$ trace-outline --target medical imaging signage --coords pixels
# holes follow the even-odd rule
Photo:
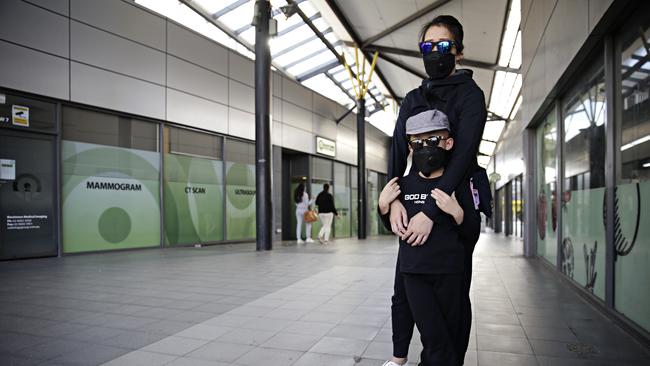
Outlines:
[[[316,139],[316,153],[332,157],[336,157],[336,142],[334,141],[317,136]]]

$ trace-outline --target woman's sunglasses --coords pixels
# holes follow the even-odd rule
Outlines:
[[[418,150],[422,148],[426,145],[427,146],[434,147],[439,145],[440,141],[446,140],[447,138],[446,137],[438,136],[434,136],[424,139],[413,139],[409,140],[409,144],[413,150]]]
[[[420,51],[422,55],[426,55],[431,53],[434,49],[440,54],[447,54],[451,53],[452,48],[456,43],[453,41],[447,40],[437,41],[439,42],[426,41],[420,42],[419,45]]]

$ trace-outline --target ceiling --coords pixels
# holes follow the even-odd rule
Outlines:
[[[518,69],[521,63],[520,0],[271,0],[272,16],[277,22],[278,33],[270,42],[273,66],[289,77],[350,109],[355,107],[355,90],[348,71],[343,65],[347,63],[352,74],[362,74],[371,82],[365,99],[370,116],[366,120],[391,136],[397,114],[398,104],[410,90],[418,86],[426,75],[417,44],[421,26],[438,15],[449,14],[459,19],[464,29],[464,60],[460,67],[473,69],[475,80],[485,94],[489,112],[488,122],[480,149],[479,164],[487,165],[505,125],[521,103],[521,76]],[[132,0],[178,22],[254,60],[254,27],[250,25],[254,10],[254,0]],[[379,54],[372,77],[369,72],[375,51]],[[356,53],[357,49],[361,51],[357,62]]]

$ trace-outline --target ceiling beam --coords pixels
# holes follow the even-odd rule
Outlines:
[[[330,73],[324,72],[325,76],[333,82],[336,86],[340,88],[340,90],[352,100],[355,104],[356,106],[356,98],[350,94],[348,90],[343,87],[336,79],[329,74]]]
[[[325,72],[326,72],[339,65],[339,64],[338,60],[335,60],[331,62],[321,66],[319,66],[311,70],[307,71],[302,74],[296,76],[296,80],[299,82],[302,82]]]
[[[276,53],[272,53],[272,58],[276,58],[289,52],[303,45],[315,40],[319,39],[317,35],[313,35],[313,36],[307,38],[299,42],[292,44],[289,46],[281,50]],[[332,28],[327,28],[323,33],[324,35],[332,32]]]
[[[222,31],[242,45],[250,51],[254,53],[255,51],[254,47],[250,45],[246,42],[238,35],[227,27],[222,24],[211,14],[207,13],[204,9],[197,5],[194,1],[190,0],[178,0],[182,3],[204,18],[207,21]]]
[[[377,34],[367,39],[361,44],[361,48],[363,48],[405,26],[411,23],[421,17],[435,10],[451,1],[452,0],[439,0],[423,8],[408,16],[392,26]]]
[[[379,53],[379,57],[388,62],[414,75],[422,79],[425,79],[429,77],[424,73],[392,57],[382,53]]]
[[[368,45],[365,49],[372,51],[378,51],[381,53],[390,53],[405,56],[413,57],[421,59],[423,57],[419,51],[399,48],[375,45]],[[503,71],[516,73],[520,73],[520,70],[508,67],[504,67],[494,64],[464,58],[461,62],[461,64],[466,66],[494,71]]]
[[[334,0],[326,0],[326,2],[335,15],[341,23],[356,45],[359,46],[363,43],[359,36],[350,23],[347,18],[343,13]],[[379,67],[375,66],[375,72],[386,88],[393,99],[397,101],[403,98],[399,98],[384,75],[381,71]],[[367,60],[373,59],[370,56],[370,52],[367,52],[361,49],[362,53]]]
[[[232,11],[245,4],[249,2],[249,0],[239,0],[232,4],[231,4],[220,10],[211,15],[213,19],[216,19]]]

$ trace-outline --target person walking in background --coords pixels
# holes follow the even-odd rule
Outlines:
[[[313,200],[310,200],[308,194],[305,190],[305,186],[304,183],[300,183],[296,189],[294,193],[294,199],[296,203],[296,218],[297,222],[296,227],[296,233],[297,243],[300,244],[305,242],[312,243],[311,232],[312,226],[311,222],[305,222],[306,230],[306,239],[304,242],[302,239],[302,235],[301,235],[305,212],[309,211],[309,207],[313,202]]]
[[[318,238],[321,243],[327,243],[329,240],[332,222],[335,214],[338,218],[338,213],[335,207],[333,196],[329,192],[329,184],[323,184],[323,191],[319,193],[316,199],[316,204],[318,207],[319,217],[321,221],[322,225],[318,235]]]

